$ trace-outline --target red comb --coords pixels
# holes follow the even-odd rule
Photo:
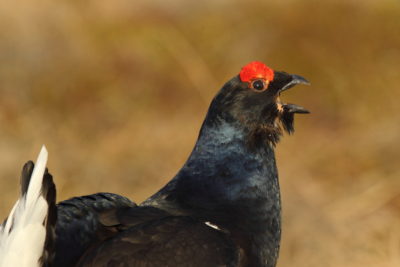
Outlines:
[[[272,81],[274,77],[274,71],[261,62],[257,61],[254,61],[244,66],[241,70],[239,75],[242,82],[249,82],[255,79],[264,79],[268,81]]]

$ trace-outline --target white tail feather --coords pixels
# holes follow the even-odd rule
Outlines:
[[[42,183],[48,156],[48,152],[43,145],[37,160],[30,180],[28,189],[26,194],[22,194],[12,209],[6,222],[0,226],[0,267],[9,267],[11,266],[28,267],[40,266],[39,260],[43,253],[46,234],[45,222],[47,217],[48,207],[47,201],[42,195]]]

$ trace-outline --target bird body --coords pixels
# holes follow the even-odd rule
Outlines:
[[[272,267],[276,265],[279,253],[281,230],[281,206],[278,173],[274,152],[275,146],[283,132],[293,133],[294,113],[309,113],[303,108],[293,104],[282,103],[279,98],[280,93],[299,83],[308,83],[303,77],[272,70],[260,62],[252,62],[242,68],[241,72],[225,84],[212,101],[194,148],[187,161],[175,177],[156,193],[139,205],[119,195],[103,193],[74,198],[61,202],[57,207],[57,216],[54,266],[249,266]]]
[[[279,250],[281,217],[280,196],[278,177],[273,147],[267,140],[256,141],[252,135],[253,129],[246,129],[240,121],[238,121],[229,114],[213,110],[215,104],[218,109],[223,105],[217,97],[213,102],[200,132],[199,138],[191,155],[175,178],[155,195],[142,204],[168,210],[174,214],[184,213],[194,217],[201,221],[208,221],[229,233],[228,236],[242,249],[239,258],[249,266],[275,266]],[[231,84],[240,83],[239,79],[235,78],[225,86],[229,88],[236,87]]]

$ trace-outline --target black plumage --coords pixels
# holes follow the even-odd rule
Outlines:
[[[212,101],[195,146],[186,163],[173,179],[158,192],[139,205],[121,196],[105,193],[75,198],[62,202],[57,206],[58,211],[55,266],[270,266],[275,266],[279,253],[281,230],[281,207],[278,174],[274,153],[274,148],[284,130],[291,134],[294,130],[293,123],[295,113],[309,113],[303,108],[293,104],[281,103],[279,97],[281,92],[299,83],[307,84],[306,80],[299,76],[271,70],[262,63],[253,62],[243,68],[240,74],[227,82]]]
[[[61,267],[74,266],[78,261],[84,252],[93,245],[103,241],[115,234],[114,229],[108,227],[102,224],[99,217],[104,213],[120,209],[127,208],[136,207],[136,204],[124,197],[115,194],[107,193],[98,193],[91,195],[72,198],[62,202],[57,205],[58,213],[58,218],[56,226],[56,232],[57,238],[55,247],[57,252],[56,257],[54,262],[54,266]]]

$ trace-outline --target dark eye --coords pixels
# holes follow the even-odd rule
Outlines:
[[[257,91],[264,91],[266,88],[266,82],[265,84],[264,80],[260,79],[259,80],[255,80],[251,82],[251,88]]]

